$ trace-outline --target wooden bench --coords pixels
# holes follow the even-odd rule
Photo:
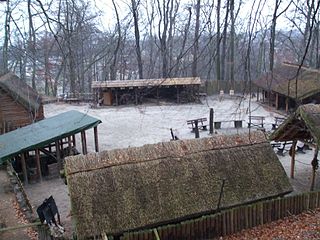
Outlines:
[[[261,116],[249,116],[249,119],[248,128],[255,127],[255,128],[264,129],[264,123],[265,117]]]
[[[271,143],[272,148],[277,148],[277,152],[276,153],[281,156],[284,156],[284,152],[286,145],[292,145],[293,142],[291,141],[287,141],[283,142],[277,142]]]
[[[280,124],[284,122],[286,118],[282,117],[275,117],[275,123],[272,124],[272,130],[276,130]]]
[[[242,128],[242,122],[245,120],[225,120],[221,121],[214,121],[214,128],[217,129],[221,129],[221,124],[224,123],[228,123],[233,122],[234,124],[234,128]]]
[[[193,133],[195,130],[197,124],[198,128],[198,129],[205,130],[207,130],[207,118],[199,118],[197,119],[187,120],[187,125],[191,125],[192,131]]]

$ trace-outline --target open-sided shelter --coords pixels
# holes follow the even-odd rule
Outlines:
[[[299,104],[316,103],[320,103],[320,70],[310,68],[303,66],[299,67],[297,64],[283,63],[281,66],[277,67],[272,72],[264,73],[261,77],[254,81],[254,83],[258,89],[258,99],[269,103],[277,109],[283,109],[287,112],[291,109],[295,109]],[[260,98],[259,92],[263,92]]]
[[[294,178],[295,152],[295,147],[298,140],[304,142],[308,142],[313,143],[316,147],[314,157],[311,163],[313,167],[313,173],[311,185],[311,189],[314,189],[315,172],[318,167],[318,160],[317,158],[320,141],[320,104],[306,104],[298,107],[296,111],[292,114],[280,125],[278,129],[273,132],[270,137],[270,140],[282,142],[289,141],[293,141],[293,144],[291,156],[291,178]]]
[[[13,73],[10,72],[0,77],[0,134],[17,128],[22,127],[35,122],[43,119],[44,117],[42,100],[39,94],[33,89],[25,82]]]
[[[100,120],[83,113],[74,110],[66,112],[57,115],[7,133],[0,135],[0,165],[6,161],[12,159],[17,160],[16,165],[21,166],[24,179],[26,183],[28,182],[29,170],[31,168],[36,168],[37,172],[37,176],[41,178],[42,174],[41,170],[49,166],[43,166],[44,163],[41,163],[41,159],[40,152],[50,157],[53,157],[57,166],[61,169],[62,165],[62,160],[65,150],[70,151],[76,147],[76,141],[75,134],[81,133],[82,149],[83,154],[87,154],[87,147],[85,131],[91,128],[94,128],[94,133],[95,149],[98,153],[98,142],[97,127],[101,122]],[[36,159],[27,158],[31,156],[30,152],[35,152],[34,157]]]
[[[184,78],[174,78],[152,79],[124,80],[100,81],[96,81],[92,83],[92,88],[97,95],[96,99],[103,99],[103,105],[116,105],[132,103],[137,104],[142,102],[144,98],[153,98],[157,100],[161,98],[172,99],[176,100],[178,103],[187,101],[188,102],[196,100],[199,94],[199,90],[201,83],[200,77],[188,77]]]
[[[230,207],[284,195],[292,191],[292,187],[282,166],[263,133],[257,131],[249,134],[226,136],[220,136],[198,139],[173,141],[131,148],[106,151],[96,154],[89,154],[85,156],[74,156],[66,158],[65,168],[72,208],[72,215],[75,221],[77,234],[82,239],[102,234],[117,234],[134,229],[143,228],[188,219]]]

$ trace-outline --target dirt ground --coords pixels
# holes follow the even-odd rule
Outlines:
[[[10,185],[10,181],[7,173],[5,169],[0,169],[0,224],[0,228],[6,228],[24,224],[21,218],[19,218],[15,209],[16,205],[16,199],[14,194]],[[24,228],[25,229],[19,229],[12,231],[7,231],[0,234],[0,239],[6,240],[7,239],[28,240],[32,239],[27,234],[28,229]]]

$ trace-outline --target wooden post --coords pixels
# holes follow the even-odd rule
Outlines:
[[[265,100],[265,92],[266,91],[262,90],[262,101],[264,104]]]
[[[37,174],[38,172],[40,182],[42,182],[42,175],[41,168],[40,157],[40,153],[39,149],[36,149],[35,152],[36,158],[37,170]]]
[[[28,184],[28,179],[27,172],[26,161],[24,153],[21,153],[21,162],[23,174],[24,179],[24,183],[27,184]]]
[[[177,90],[177,103],[180,103],[179,88],[179,86],[176,86]]]
[[[213,134],[213,130],[214,116],[214,112],[213,108],[210,108],[209,123],[209,133],[212,134]]]
[[[297,140],[294,140],[291,147],[292,150],[291,155],[291,167],[290,176],[293,180],[294,176],[295,160],[295,156],[296,150],[295,150],[297,142]]]
[[[96,125],[94,128],[94,135],[95,149],[96,152],[99,152],[98,135],[98,130]]]
[[[159,104],[159,87],[157,87],[156,91],[157,97],[156,95],[157,99],[157,104]]]
[[[257,88],[257,103],[259,100],[259,94],[260,88]]]
[[[75,135],[72,135],[73,148],[74,147],[76,147],[76,140]]]
[[[86,136],[85,131],[81,131],[81,135],[82,147],[82,152],[85,156],[87,153],[87,149],[86,140]]]
[[[72,143],[71,136],[68,136],[68,143],[69,155],[73,154],[72,153]]]
[[[316,171],[318,168],[318,160],[317,158],[319,150],[319,146],[317,145],[314,152],[314,157],[311,163],[312,165],[312,179],[311,184],[310,191],[313,191],[314,190],[315,180]]]
[[[195,120],[195,130],[194,128],[195,132],[195,138],[199,138],[199,131],[198,124],[198,120]]]
[[[290,112],[289,111],[289,99],[290,98],[286,97],[285,106],[286,104],[286,113]]]
[[[135,96],[135,104],[138,105],[138,97],[137,88],[134,88]]]
[[[55,141],[56,155],[57,162],[58,164],[60,169],[62,169],[63,165],[62,167],[62,162],[60,148],[59,140],[57,140]]]
[[[118,93],[117,89],[115,89],[116,103],[116,105],[119,105],[118,98]]]
[[[275,101],[275,107],[278,111],[279,107],[279,95],[277,92],[276,94],[275,98],[276,96]]]

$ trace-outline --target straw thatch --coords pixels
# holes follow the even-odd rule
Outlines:
[[[10,72],[0,77],[0,88],[4,90],[11,95],[12,98],[17,101],[27,109],[31,109],[33,112],[38,111],[41,105],[41,100],[42,102],[40,95],[33,89],[16,75],[14,73]]]
[[[279,127],[270,137],[271,140],[280,141],[287,141],[296,140],[307,141],[314,140],[319,146],[320,142],[320,104],[306,104],[298,107],[298,108],[286,121],[282,123]]]
[[[96,81],[92,83],[92,88],[115,88],[136,87],[146,87],[163,86],[167,86],[188,85],[200,85],[201,81],[199,77],[188,77],[186,78],[174,78],[152,79],[145,79],[129,80],[125,80],[103,81]]]
[[[305,67],[301,67],[298,73],[299,66],[294,64],[283,63],[280,67],[274,69],[273,72],[269,72],[262,75],[261,77],[254,81],[254,84],[268,91],[270,90],[272,91],[294,99],[301,100],[305,99],[318,93],[320,93],[320,71],[318,70]],[[296,94],[296,89],[298,90]],[[297,82],[297,89],[296,87]]]
[[[92,154],[67,158],[65,167],[72,207],[72,215],[75,219],[77,234],[83,238],[103,233],[113,234],[125,231],[192,217],[217,210],[223,181],[225,181],[221,200],[220,209],[286,194],[293,190],[284,170],[263,134],[257,132],[250,135],[219,136],[210,138],[176,141],[161,143],[134,148],[106,151],[99,154]]]

